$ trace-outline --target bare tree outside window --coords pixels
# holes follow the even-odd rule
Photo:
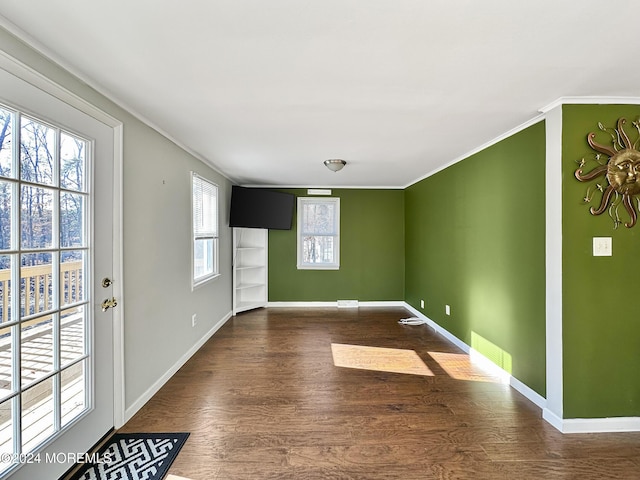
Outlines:
[[[0,108],[0,177],[12,177],[12,173],[13,153],[12,154],[13,112]],[[11,184],[0,179],[0,250],[7,250],[11,248]],[[0,264],[0,269],[7,268],[8,264]]]
[[[11,284],[9,272],[12,260],[11,253],[25,248],[31,253],[18,255],[19,266],[24,273],[21,277],[21,315],[28,315],[45,310],[50,306],[53,293],[51,253],[39,250],[59,247],[65,249],[60,254],[59,262],[83,262],[82,248],[86,245],[85,231],[86,165],[87,141],[27,116],[20,116],[19,121],[12,110],[0,107],[0,251],[9,253],[0,255],[0,323],[10,320],[10,306]],[[72,273],[73,281],[69,282],[72,298],[82,298],[82,268]],[[48,272],[29,277],[27,267],[42,266]],[[20,224],[19,233],[12,238],[15,207]],[[20,145],[16,153],[14,142],[16,129],[20,130]],[[20,205],[13,205],[17,199]],[[70,293],[64,290],[61,295]]]

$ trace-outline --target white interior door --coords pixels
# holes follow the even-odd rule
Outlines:
[[[54,479],[68,469],[76,453],[85,452],[114,426],[113,307],[103,311],[102,302],[113,298],[113,286],[101,280],[112,279],[113,253],[113,129],[5,71],[0,71],[0,240],[0,479]]]

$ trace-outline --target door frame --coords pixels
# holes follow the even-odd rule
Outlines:
[[[113,263],[112,268],[113,294],[118,300],[118,306],[112,310],[113,320],[113,362],[114,382],[113,387],[114,399],[114,411],[113,426],[118,430],[125,422],[125,381],[124,358],[124,316],[123,251],[123,122],[119,120],[90,103],[4,51],[0,50],[0,67],[13,75],[110,127],[113,131],[113,149],[114,153],[113,164]],[[86,445],[87,450],[93,445]]]

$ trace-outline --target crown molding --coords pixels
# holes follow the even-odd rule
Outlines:
[[[640,104],[640,97],[608,96],[603,97],[589,96],[562,96],[545,106],[539,109],[540,112],[544,114],[557,107],[567,104],[604,104],[602,105],[611,104]]]
[[[343,190],[403,190],[407,187],[401,186],[392,186],[386,185],[378,186],[372,185],[368,186],[358,185],[340,185],[310,184],[254,184],[240,183],[239,185],[244,187],[261,188],[284,189],[320,189]]]

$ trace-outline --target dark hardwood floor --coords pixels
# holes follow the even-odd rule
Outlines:
[[[542,419],[540,409],[514,390],[469,364],[467,356],[426,326],[401,326],[397,321],[410,315],[403,309],[260,309],[233,317],[120,431],[186,431],[192,434],[169,472],[192,480],[315,479],[491,479],[595,479],[640,479],[640,433],[563,435]],[[432,373],[419,375],[340,367],[333,364],[331,343],[414,350]],[[374,360],[364,358],[361,367],[380,368]]]

